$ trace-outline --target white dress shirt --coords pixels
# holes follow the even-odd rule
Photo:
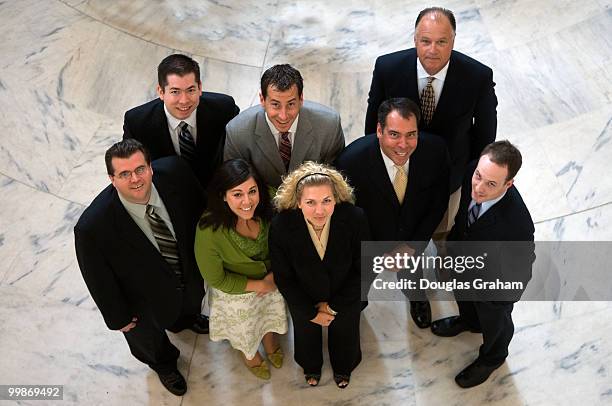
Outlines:
[[[450,59],[445,66],[437,73],[432,76],[436,79],[432,81],[432,86],[434,90],[435,98],[435,106],[437,107],[438,102],[440,98],[442,92],[445,79],[448,71]],[[428,78],[433,75],[428,74],[417,57],[417,81],[419,98],[421,96],[423,89],[427,86]]]
[[[170,114],[164,103],[164,110],[167,118],[168,126],[172,142],[176,152],[180,157],[181,153],[180,151],[179,134],[180,129],[179,127],[180,123],[185,122],[188,124],[188,128],[197,146],[197,134],[196,119],[197,107],[192,113],[189,117],[183,120],[179,120]]]

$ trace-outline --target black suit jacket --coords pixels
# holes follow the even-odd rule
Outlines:
[[[445,140],[451,157],[451,192],[456,190],[461,184],[468,163],[478,157],[484,147],[495,140],[497,124],[496,112],[497,100],[494,90],[493,74],[490,68],[471,58],[456,51],[452,51],[449,67],[440,98],[430,124],[420,123],[419,129],[441,136]],[[418,92],[416,66],[417,56],[415,48],[381,56],[376,60],[369,96],[365,124],[365,134],[376,132],[377,112],[380,104],[387,99],[397,97],[408,97],[420,106],[420,96]]]
[[[418,144],[410,158],[407,187],[403,204],[400,205],[385,167],[377,136],[373,134],[357,139],[346,148],[337,159],[336,167],[344,173],[355,190],[356,198],[356,205],[363,209],[368,219],[372,239],[376,241],[429,241],[447,208],[449,191],[448,184],[449,175],[448,154],[444,143],[438,136],[419,132]]]
[[[161,327],[170,327],[181,313],[184,296],[188,304],[188,310],[195,314],[199,313],[204,292],[202,279],[194,258],[194,240],[196,224],[202,212],[204,200],[203,192],[192,172],[184,161],[177,157],[167,157],[153,162],[153,182],[171,218],[179,250],[186,287],[184,291],[176,290],[180,282],[165,260],[133,220],[120,201],[116,190],[111,184],[99,194],[81,216],[74,229],[77,260],[83,276],[92,297],[100,310],[109,329],[117,330],[130,323],[133,316],[151,319]]]
[[[196,111],[197,137],[196,145],[198,158],[194,171],[202,186],[206,187],[213,173],[223,160],[223,146],[225,142],[225,125],[238,114],[239,109],[235,104],[233,98],[224,94],[203,92]],[[163,157],[177,155],[171,140],[162,99],[155,99],[143,105],[133,108],[125,113],[123,131],[123,139],[134,138],[141,142],[149,151],[153,160]]]
[[[331,220],[328,243],[323,260],[321,260],[313,244],[301,210],[287,210],[276,215],[272,222],[269,234],[269,243],[271,266],[278,289],[285,298],[292,313],[306,320],[312,320],[317,314],[315,306],[318,302],[327,301],[331,308],[339,312],[347,311],[352,308],[359,310],[361,282],[360,273],[360,263],[361,241],[369,240],[367,221],[362,210],[348,203],[336,204]]]
[[[508,281],[522,281],[525,288],[527,283],[531,279],[532,265],[535,260],[534,247],[534,224],[529,212],[519,192],[514,185],[509,188],[503,198],[485,212],[469,227],[467,226],[468,210],[471,200],[471,179],[476,165],[472,164],[468,168],[463,185],[460,206],[456,217],[454,226],[447,238],[448,242],[447,247],[450,254],[456,256],[461,255],[477,256],[487,252],[485,263],[485,269],[483,273],[465,272],[457,279],[473,281],[474,277],[482,277],[490,282],[497,278]],[[498,301],[518,301],[523,290],[518,291],[476,292],[470,294]],[[456,240],[461,244],[452,244]]]

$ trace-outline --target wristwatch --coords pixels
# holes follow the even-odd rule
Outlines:
[[[328,312],[330,314],[334,316],[338,314],[338,312],[334,311],[329,305],[328,303],[326,306],[327,313]]]

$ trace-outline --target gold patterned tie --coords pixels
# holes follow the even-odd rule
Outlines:
[[[404,166],[394,165],[396,172],[395,177],[393,182],[393,186],[398,199],[400,206],[403,202],[407,185],[407,175]]]
[[[428,81],[427,84],[423,90],[420,98],[421,106],[422,117],[425,124],[429,124],[433,116],[435,109],[435,95],[432,83],[435,78],[433,77],[428,77]]]

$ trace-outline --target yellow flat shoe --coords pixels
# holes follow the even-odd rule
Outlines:
[[[267,354],[267,357],[272,366],[276,368],[281,368],[282,366],[283,361],[284,357],[284,354],[281,347],[279,346],[277,350],[273,353],[269,354]]]
[[[271,378],[271,374],[269,369],[265,361],[262,361],[261,365],[250,367],[245,364],[245,365],[250,372],[257,377],[264,380],[268,380]]]

